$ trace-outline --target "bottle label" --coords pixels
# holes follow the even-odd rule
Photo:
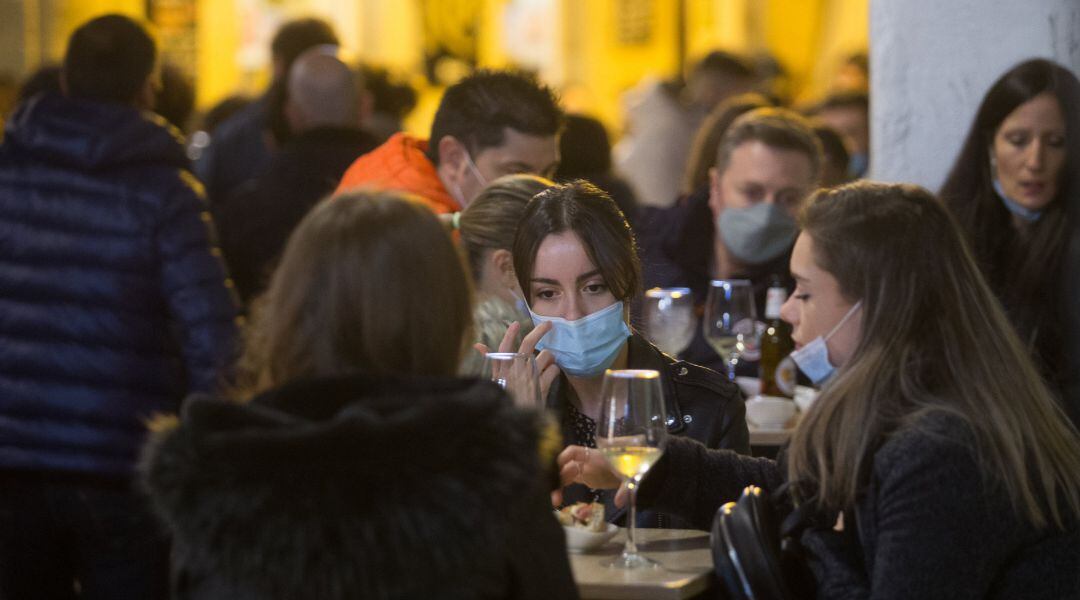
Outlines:
[[[789,397],[794,397],[795,390],[797,383],[797,365],[792,357],[789,355],[780,361],[776,368],[774,377],[778,389],[785,395]]]
[[[787,292],[785,288],[781,287],[772,287],[768,289],[766,299],[765,318],[768,320],[780,319],[781,306],[787,301]]]

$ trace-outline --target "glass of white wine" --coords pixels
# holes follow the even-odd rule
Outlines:
[[[655,344],[664,352],[672,356],[676,356],[689,345],[693,338],[696,322],[692,294],[690,288],[653,288],[645,292],[644,307],[645,321],[649,338]]]
[[[757,352],[758,340],[758,329],[753,288],[749,280],[712,280],[710,284],[702,325],[704,337],[726,365],[728,378],[734,381],[736,368],[743,355]]]
[[[538,410],[543,408],[543,400],[540,396],[539,376],[533,355],[509,352],[493,352],[485,354],[481,369],[480,377],[493,381],[505,389],[515,405],[520,408]]]
[[[651,370],[607,370],[602,385],[602,405],[596,433],[597,446],[614,470],[624,478],[629,492],[629,510],[627,514],[627,540],[621,555],[613,560],[608,566],[631,569],[654,565],[655,562],[639,554],[635,542],[636,495],[639,484],[651,467],[662,455],[667,437],[666,414],[659,371]]]

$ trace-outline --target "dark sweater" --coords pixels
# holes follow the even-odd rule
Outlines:
[[[871,474],[854,510],[857,545],[846,541],[850,537],[830,530],[808,530],[801,540],[815,558],[810,562],[818,581],[818,599],[1034,598],[1080,598],[1080,529],[1074,514],[1066,530],[1036,531],[1014,512],[1004,491],[984,482],[966,425],[955,417],[930,416],[915,427],[893,435],[874,455]],[[769,491],[785,479],[774,461],[739,456],[730,451],[710,451],[691,440],[672,438],[664,455],[644,481],[639,493],[639,504],[685,515],[698,528],[707,529],[718,506],[737,497],[745,485],[757,484]]]

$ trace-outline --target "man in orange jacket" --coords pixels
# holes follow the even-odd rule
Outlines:
[[[529,76],[515,72],[480,70],[447,89],[434,118],[429,142],[403,133],[396,134],[376,149],[358,158],[345,173],[336,193],[363,186],[406,191],[418,195],[437,213],[450,213],[462,210],[490,181],[507,174],[528,173],[550,176],[558,165],[558,134],[562,124],[563,114],[552,91]]]

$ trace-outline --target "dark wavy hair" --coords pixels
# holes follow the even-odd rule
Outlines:
[[[473,157],[485,149],[504,144],[505,129],[510,128],[520,133],[535,136],[556,136],[563,125],[563,113],[552,90],[525,73],[512,71],[479,70],[447,89],[440,103],[432,124],[428,154],[433,163],[439,165],[438,142],[445,136],[452,136],[462,143]]]
[[[515,272],[522,290],[528,295],[537,253],[541,244],[549,235],[572,231],[580,238],[589,257],[596,266],[615,298],[625,302],[632,301],[641,288],[641,266],[637,253],[635,239],[627,220],[614,201],[607,193],[584,180],[577,180],[570,183],[552,186],[538,194],[530,201],[519,223],[512,251]]]
[[[1033,59],[1015,66],[997,80],[983,98],[959,155],[939,194],[958,220],[984,274],[1006,309],[1012,322],[1047,376],[1060,377],[1064,362],[1062,334],[1063,318],[1061,303],[1063,270],[1063,257],[1070,229],[1070,210],[1076,211],[1080,193],[1080,83],[1070,71],[1045,59]],[[1059,100],[1066,122],[1067,158],[1058,195],[1046,208],[1041,218],[1022,232],[1013,227],[1010,214],[992,187],[990,153],[995,134],[1006,117],[1021,105],[1048,91]]]

